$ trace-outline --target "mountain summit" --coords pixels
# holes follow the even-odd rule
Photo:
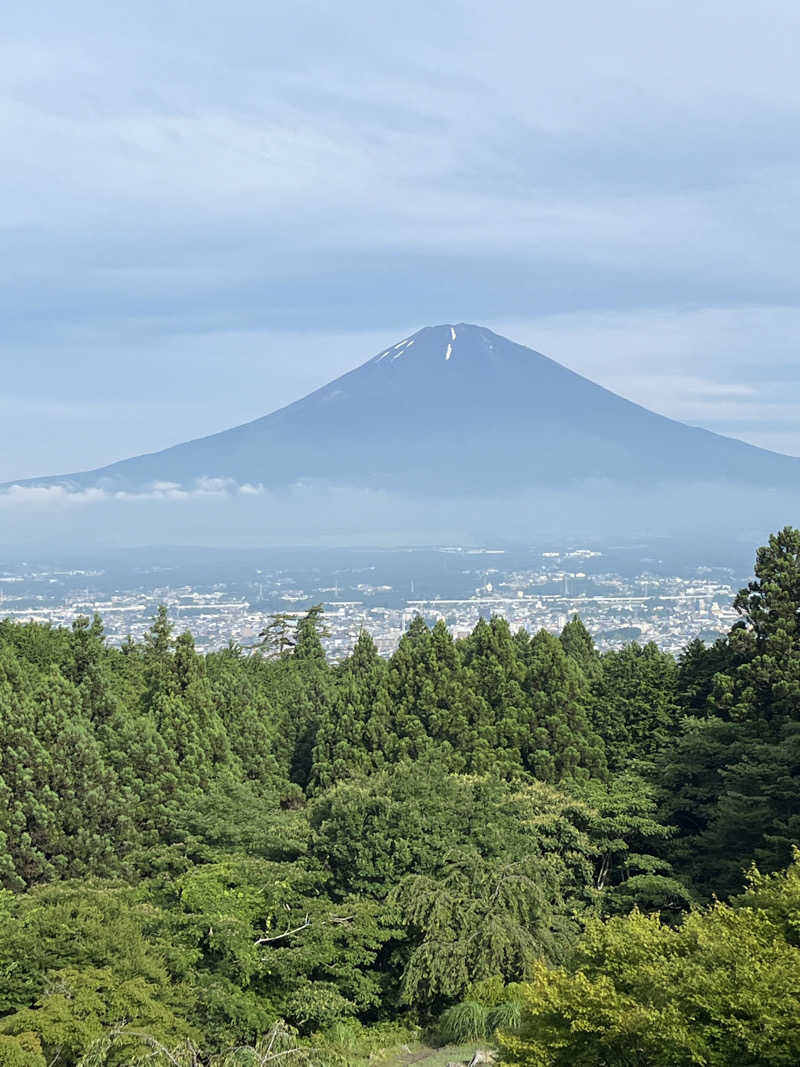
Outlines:
[[[660,416],[607,390],[541,354],[478,326],[461,323],[425,328],[381,351],[361,366],[288,406],[236,428],[81,474],[35,479],[26,484],[58,484],[77,489],[95,485],[134,490],[164,481],[189,486],[209,477],[276,489],[304,483],[451,495],[566,487],[599,479],[629,484],[699,482],[743,482],[765,486],[800,487],[800,459],[780,455]]]

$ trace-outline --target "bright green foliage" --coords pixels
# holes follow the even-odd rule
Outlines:
[[[140,978],[158,992],[158,998],[173,1003],[173,986],[193,960],[175,942],[167,915],[151,899],[130,887],[96,887],[75,883],[59,883],[11,898],[0,923],[0,1014],[14,1013],[42,999],[55,984],[52,975],[56,972],[114,971],[114,980],[124,982]]]
[[[636,912],[626,918],[591,923],[580,940],[573,964],[564,970],[537,963],[531,981],[523,986],[524,1015],[520,1031],[499,1034],[506,1063],[529,1067],[629,1064],[651,1067],[679,1067],[705,1063],[712,1067],[765,1067],[797,1063],[800,1058],[800,1028],[797,1021],[797,999],[800,994],[800,950],[784,936],[786,919],[797,921],[797,874],[789,874],[781,881],[757,882],[750,897],[690,915],[676,931]],[[772,912],[754,909],[759,893],[770,900]]]
[[[0,1067],[48,1067],[39,1038],[31,1032],[22,1032],[15,1036],[0,1034]]]
[[[0,1032],[11,1035],[33,1033],[41,1043],[49,1063],[60,1048],[60,1062],[73,1065],[85,1048],[112,1026],[127,1020],[173,1041],[190,1032],[189,1024],[179,1014],[182,997],[174,982],[189,963],[170,942],[165,916],[128,889],[97,889],[67,884],[44,888],[14,901],[8,919],[0,925],[0,975],[4,975],[0,1000]]]
[[[60,1062],[69,1065],[76,1064],[83,1051],[107,1031],[124,1022],[129,1022],[169,1042],[173,1042],[186,1032],[186,1026],[157,999],[157,990],[143,978],[120,979],[111,968],[85,968],[50,972],[50,983],[33,1007],[23,1009],[1,1020],[0,1027],[3,1032],[12,1036],[35,1033],[49,1063],[57,1056]]]

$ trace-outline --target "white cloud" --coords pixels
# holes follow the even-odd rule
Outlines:
[[[74,488],[64,485],[32,486],[16,484],[0,490],[0,507],[11,510],[29,508],[42,509],[57,508],[62,509],[111,502],[185,501],[242,496],[250,497],[262,495],[264,491],[263,486],[245,483],[240,484],[231,479],[213,478],[200,478],[191,486],[185,487],[173,482],[156,482],[137,491],[97,487],[87,488]]]

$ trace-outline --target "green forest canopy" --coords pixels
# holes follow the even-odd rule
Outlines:
[[[176,635],[163,608],[142,642],[108,647],[100,619],[79,619],[71,629],[0,621],[0,1067],[94,1067],[141,1062],[180,1065],[298,1062],[355,1064],[424,1026],[456,1040],[492,1040],[513,1064],[751,1065],[800,1063],[800,864],[791,851],[800,841],[800,532],[787,527],[758,552],[754,580],[735,599],[741,621],[712,646],[693,641],[676,661],[652,644],[599,654],[579,618],[560,634],[512,632],[503,619],[481,620],[465,639],[415,618],[391,657],[383,660],[366,632],[342,664],[326,662],[317,607],[293,627],[278,619],[265,646],[252,655],[234,645],[201,657],[188,633]]]

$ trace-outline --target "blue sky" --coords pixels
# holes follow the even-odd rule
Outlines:
[[[365,3],[125,0],[115,4],[74,0],[67,6],[10,0],[0,43],[0,217],[4,253],[0,261],[0,364],[0,480],[95,466],[254,418],[301,395],[425,324],[466,320],[486,324],[659,411],[800,456],[800,328],[795,276],[800,220],[800,83],[796,63],[800,8],[788,2],[584,3],[405,1]]]

